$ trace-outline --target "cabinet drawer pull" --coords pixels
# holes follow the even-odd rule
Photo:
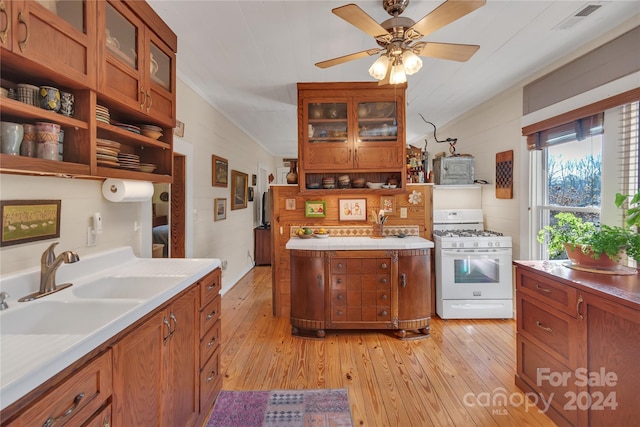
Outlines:
[[[387,267],[388,267],[386,263],[382,263],[381,266],[382,269],[387,269]]]
[[[337,316],[342,316],[343,315],[343,311],[342,310],[338,310],[337,314],[339,315]]]
[[[153,104],[153,100],[151,95],[150,92],[151,91],[147,91],[146,95],[149,102],[148,101],[146,110],[148,114]]]
[[[337,284],[342,284],[342,279],[340,278],[339,277],[336,281]]]
[[[212,339],[207,343],[207,347],[212,347],[210,346],[214,345],[215,341],[216,341],[216,337],[212,337]]]
[[[172,335],[176,332],[177,328],[177,320],[173,312],[170,315],[170,319],[173,320],[174,324],[174,327],[172,331],[171,330],[171,335]]]
[[[54,418],[49,418],[44,422],[43,427],[50,427],[72,414],[78,407],[79,403],[80,403],[84,396],[84,392],[80,392],[74,399],[72,406],[67,409],[63,414],[58,417]]]
[[[210,320],[214,317],[216,316],[217,312],[218,311],[214,310],[212,312],[207,315],[206,320]]]
[[[322,275],[320,274],[317,275],[318,285],[320,287],[322,287],[324,282],[323,281]],[[340,283],[339,281],[338,283]]]
[[[1,31],[0,32],[0,42],[4,44],[10,28],[10,19],[7,13],[6,8],[4,1],[3,0],[0,4],[0,11],[5,17],[7,22],[5,28]]]
[[[21,52],[25,52],[27,44],[29,40],[30,33],[22,12],[19,12],[18,17],[18,21],[19,23],[24,25],[26,32],[25,39],[21,41],[19,41],[19,47]]]
[[[552,333],[552,329],[541,324],[541,322],[537,321],[536,322],[536,326],[537,326],[542,329],[546,331],[547,332]]]
[[[212,370],[210,376],[207,377],[206,381],[207,383],[214,379],[216,376],[216,371],[214,370]]]
[[[583,301],[583,299],[581,295],[580,296],[579,294],[578,299],[576,306],[576,310],[579,320],[583,320],[584,318],[582,314],[580,312],[580,306]]]
[[[217,285],[217,283],[215,283],[211,285],[206,288],[207,291],[210,291],[215,289]]]
[[[107,414],[103,420],[103,427],[109,427],[111,426],[110,421],[110,416],[108,415]]]
[[[343,295],[342,294],[338,294],[336,298],[339,300],[342,300],[343,299]]]
[[[389,313],[385,310],[384,310],[381,312],[381,316],[386,317],[388,314]]]
[[[542,287],[538,284],[536,284],[536,288],[537,290],[548,294],[552,292],[550,289],[547,289]]]
[[[143,110],[146,103],[146,94],[144,88],[144,86],[141,86],[140,90],[141,98],[140,109]]]
[[[387,300],[388,298],[389,297],[385,294],[383,294],[381,298],[383,300]]]
[[[388,281],[386,277],[385,277],[381,279],[381,283],[384,284],[386,284]]]
[[[343,264],[342,263],[338,263],[337,266],[338,269],[342,269],[343,268]]]
[[[405,288],[407,284],[406,279],[406,274],[404,273],[402,274],[401,275],[401,287]]]
[[[165,342],[170,338],[171,334],[171,327],[169,322],[167,318],[165,316],[163,319],[163,323],[167,328],[168,332],[166,336],[163,337],[163,342]]]

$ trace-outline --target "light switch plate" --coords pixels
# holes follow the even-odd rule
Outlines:
[[[400,210],[400,218],[407,218],[407,208],[405,207],[401,207]]]

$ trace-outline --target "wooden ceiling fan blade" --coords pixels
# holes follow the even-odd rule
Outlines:
[[[481,46],[475,45],[442,43],[441,43],[426,42],[424,48],[418,53],[420,56],[424,56],[456,61],[460,62],[464,62],[471,58],[479,48]]]
[[[486,0],[448,0],[430,13],[414,24],[411,28],[424,36],[428,35],[475,10],[485,5]]]
[[[349,4],[337,8],[331,9],[333,13],[368,34],[374,37],[382,36],[388,34],[388,31],[386,30],[358,6],[354,4]]]
[[[384,49],[370,49],[367,50],[343,56],[320,62],[316,63],[315,65],[320,68],[326,68],[364,57],[376,55]]]

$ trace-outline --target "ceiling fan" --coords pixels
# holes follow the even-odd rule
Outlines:
[[[384,52],[374,63],[369,70],[370,75],[378,80],[380,84],[397,84],[406,82],[406,75],[414,74],[422,67],[422,61],[419,56],[438,58],[462,62],[466,61],[479,49],[478,45],[427,42],[418,40],[483,6],[487,0],[447,0],[434,10],[415,23],[411,18],[400,16],[408,5],[410,0],[382,0],[382,7],[393,17],[379,24],[358,6],[351,4],[332,9],[333,13],[368,34],[374,37],[380,48],[375,48],[316,63],[318,68],[326,68],[360,58]]]

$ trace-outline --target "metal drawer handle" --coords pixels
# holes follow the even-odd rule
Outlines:
[[[211,371],[211,375],[207,377],[206,381],[207,383],[214,379],[216,376],[216,372],[217,371],[213,370]]]
[[[163,337],[163,342],[166,342],[170,337],[172,333],[170,324],[167,318],[165,316],[163,319],[163,324],[167,327],[168,331],[168,333],[167,335]]]
[[[206,319],[209,320],[216,316],[217,312],[218,311],[214,310],[212,312],[207,315]]]
[[[177,320],[173,312],[170,315],[170,319],[173,320],[174,324],[174,327],[172,331],[171,330],[171,335],[172,335],[176,332],[177,328]]]
[[[323,286],[323,279],[321,274],[318,274],[317,277],[318,282],[318,286],[321,287]],[[340,281],[337,282],[340,283]]]
[[[109,427],[111,426],[110,421],[110,416],[108,415],[107,414],[103,420],[103,427]]]
[[[0,42],[4,44],[10,28],[10,19],[6,10],[6,7],[4,1],[0,3],[0,11],[5,17],[7,22],[6,27],[2,30],[0,32]]]
[[[381,313],[381,317],[382,316],[386,317],[388,314],[389,313],[385,310],[384,309]]]
[[[550,333],[552,333],[552,329],[541,324],[541,322],[537,321],[536,322],[536,326],[537,326],[542,329]]]
[[[144,86],[141,86],[140,90],[141,98],[140,109],[143,110],[146,103],[146,94],[144,88]]]
[[[338,294],[337,297],[338,300],[342,300],[343,299],[343,295],[342,294]]]
[[[389,297],[385,294],[383,294],[381,298],[383,300],[387,300],[388,298]]]
[[[536,289],[539,291],[546,293],[550,293],[553,292],[549,289],[544,288],[542,287],[538,284],[536,284]]]
[[[388,267],[386,263],[382,263],[381,266],[382,269],[387,269],[387,267]]]
[[[388,280],[387,279],[386,277],[385,277],[381,279],[381,283],[386,284]]]
[[[337,314],[339,315],[337,316],[342,316],[343,315],[343,311],[342,310],[338,310]]]
[[[210,291],[216,288],[217,284],[215,283],[212,285],[207,287],[207,291]]]
[[[340,278],[339,277],[336,281],[337,284],[342,284],[342,279]]]
[[[337,268],[341,269],[343,268],[343,264],[342,263],[338,263],[337,266]]]
[[[54,424],[70,415],[77,409],[79,404],[84,396],[84,392],[80,392],[74,399],[72,406],[67,409],[63,414],[58,417],[54,418],[48,418],[43,425],[43,427],[50,427],[54,425]]]
[[[24,25],[25,26],[26,34],[25,39],[21,41],[19,41],[19,47],[21,52],[25,52],[27,44],[29,40],[30,33],[22,12],[19,12],[18,17],[18,21],[19,23]]]
[[[402,273],[404,274],[401,274],[401,287],[405,288],[407,284],[406,278],[406,274]]]
[[[153,100],[151,95],[149,91],[147,91],[146,95],[149,101],[146,109],[147,113],[149,112],[153,104]]]
[[[212,337],[211,342],[210,340],[207,344],[207,347],[212,347],[210,346],[214,345],[215,341],[216,341],[216,337]]]
[[[583,301],[583,299],[581,295],[580,296],[579,294],[578,299],[576,306],[576,310],[579,320],[583,320],[584,318],[582,314],[580,312],[580,306]]]

